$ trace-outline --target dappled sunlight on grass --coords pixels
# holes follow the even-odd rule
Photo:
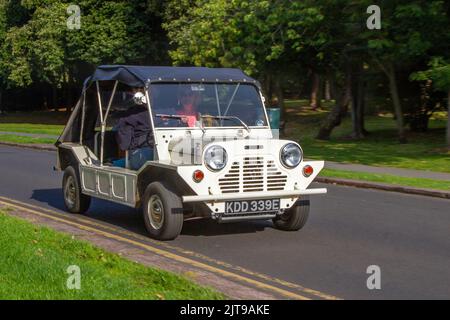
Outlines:
[[[289,113],[290,117],[286,130],[286,137],[300,142],[307,158],[318,159],[348,163],[355,163],[378,166],[388,166],[435,171],[450,172],[450,157],[445,145],[445,128],[446,122],[442,120],[430,120],[428,132],[422,133],[407,132],[408,144],[399,144],[397,137],[396,123],[393,117],[387,115],[379,116],[366,116],[365,128],[370,133],[363,139],[357,140],[351,139],[351,121],[349,116],[345,118],[340,126],[335,128],[329,141],[322,141],[315,139],[321,123],[327,113],[316,113],[307,106],[295,108],[291,106],[294,111]]]

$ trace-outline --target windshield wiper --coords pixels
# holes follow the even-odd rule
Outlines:
[[[205,115],[201,115],[201,118],[210,118],[222,120],[235,120],[238,122],[250,133],[250,129],[247,124],[238,117],[236,116],[221,116]]]

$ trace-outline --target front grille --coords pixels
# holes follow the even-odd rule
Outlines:
[[[234,193],[245,192],[266,191],[283,190],[287,181],[287,176],[278,170],[273,160],[266,159],[263,157],[245,157],[238,161],[234,161],[231,166],[228,172],[219,179],[219,186],[222,193]]]

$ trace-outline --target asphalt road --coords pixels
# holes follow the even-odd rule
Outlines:
[[[181,236],[169,244],[205,255],[209,257],[346,299],[450,299],[450,200],[355,188],[326,185],[329,194],[312,197],[310,218],[305,228],[298,232],[283,232],[272,228],[271,222],[249,222],[219,225],[209,220],[186,221]],[[61,184],[62,174],[52,170],[55,154],[51,152],[0,146],[0,195],[25,202],[63,212]],[[95,199],[87,215],[93,219],[106,222],[139,234],[145,235],[142,218],[139,211]],[[366,272],[369,265],[378,265],[381,270],[381,290],[369,290],[365,284],[369,276]]]

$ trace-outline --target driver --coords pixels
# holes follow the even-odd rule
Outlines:
[[[188,127],[194,127],[197,120],[198,111],[197,109],[199,104],[201,100],[201,97],[198,91],[194,91],[190,85],[180,85],[177,95],[178,95],[178,104],[179,108],[176,113],[178,115],[185,115],[186,117],[181,119],[182,122],[188,125]]]

